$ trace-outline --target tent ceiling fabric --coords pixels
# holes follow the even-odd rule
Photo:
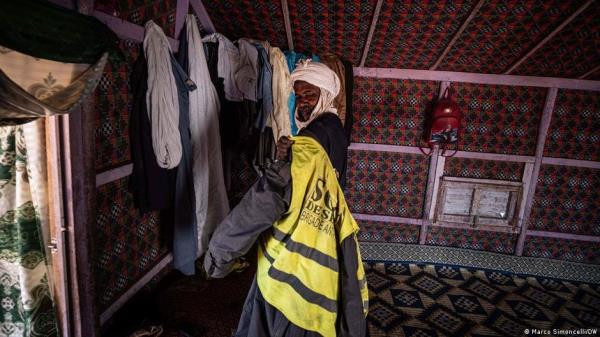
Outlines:
[[[436,70],[500,74],[505,72],[584,4],[585,0],[564,1],[560,0],[484,0],[478,11],[459,36]],[[476,5],[478,0],[434,1],[402,1],[384,0],[365,63],[366,67],[429,69],[436,61]],[[288,0],[292,35],[295,51],[320,53],[333,52],[350,60],[355,66],[359,66],[377,0],[318,1],[314,0]],[[557,34],[516,68],[511,74],[576,78],[592,70],[600,64],[600,3],[595,1]],[[286,35],[281,1],[225,0],[203,2],[217,30],[233,40],[242,37],[265,39],[280,47],[287,48]],[[599,79],[597,71],[589,75],[587,79]]]
[[[284,49],[288,49],[286,33],[281,4],[281,0],[263,0],[259,1],[249,0],[235,1],[237,0],[225,0],[221,1],[202,1],[217,31],[221,33],[233,41],[239,38],[247,37],[262,40],[268,40],[271,44]]]

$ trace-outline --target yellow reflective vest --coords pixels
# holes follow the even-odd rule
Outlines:
[[[315,331],[325,337],[335,337],[338,303],[340,298],[338,248],[346,238],[355,240],[359,228],[349,210],[328,155],[318,142],[309,137],[298,136],[293,138],[291,167],[292,185],[292,196],[288,211],[259,240],[257,278],[257,284],[265,300],[284,314],[289,321],[306,330]],[[359,281],[364,313],[366,317],[368,302],[368,291],[365,277],[357,242],[358,268],[355,275]]]

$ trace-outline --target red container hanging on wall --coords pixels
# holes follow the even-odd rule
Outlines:
[[[449,144],[456,144],[459,138],[462,115],[461,111],[458,105],[451,97],[449,93],[449,88],[446,88],[443,95],[437,101],[429,117],[425,134],[425,140],[428,144],[429,148],[432,149],[435,145],[439,145],[442,150],[441,156],[445,156],[446,149]],[[426,155],[431,155],[432,151],[426,153],[423,151]],[[457,150],[453,154],[447,157],[453,156]]]

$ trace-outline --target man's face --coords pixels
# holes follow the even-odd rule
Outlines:
[[[296,99],[297,113],[296,118],[300,121],[304,122],[308,120],[317,103],[320,96],[320,88],[307,82],[303,81],[296,81],[294,84],[294,88]]]

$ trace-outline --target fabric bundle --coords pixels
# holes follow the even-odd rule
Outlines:
[[[149,117],[152,125],[152,142],[157,161],[160,167],[171,169],[177,166],[181,160],[182,152],[180,137],[178,126],[179,107],[177,87],[172,71],[171,52],[168,40],[161,28],[152,21],[148,21],[145,26],[145,33],[143,46],[148,65],[148,90],[146,96]]]

